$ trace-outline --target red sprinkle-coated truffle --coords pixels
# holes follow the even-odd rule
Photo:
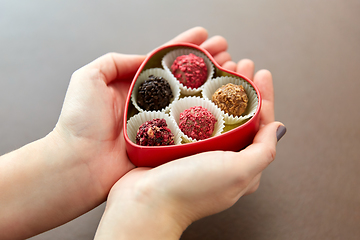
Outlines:
[[[178,80],[181,83],[185,86],[191,88],[197,88],[204,84],[207,78],[207,67],[205,63],[203,58],[197,56],[191,53],[188,55],[183,55],[176,58],[171,67],[171,71]]]
[[[136,142],[138,145],[145,146],[155,146],[174,145],[174,136],[170,129],[167,126],[165,119],[152,119],[154,120],[147,121],[140,126],[138,132],[137,130]]]
[[[180,118],[179,127],[183,133],[192,138],[198,140],[202,140],[210,137],[214,130],[215,124],[217,121],[213,114],[205,108],[198,106],[194,106],[180,113]]]

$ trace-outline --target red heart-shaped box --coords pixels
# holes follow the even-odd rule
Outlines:
[[[259,90],[248,78],[239,74],[222,68],[206,50],[196,45],[187,43],[180,43],[161,47],[156,49],[148,55],[138,70],[130,87],[126,101],[123,125],[127,153],[129,158],[133,164],[139,167],[155,167],[170,161],[187,156],[203,152],[216,150],[233,151],[239,151],[252,143],[253,139],[259,128],[260,121],[261,97]],[[238,126],[226,126],[227,131],[220,135],[203,140],[195,142],[178,145],[160,146],[141,146],[134,143],[130,140],[127,134],[127,120],[137,112],[131,101],[131,96],[136,80],[142,71],[152,68],[162,68],[161,61],[165,54],[171,51],[180,48],[188,48],[197,50],[203,52],[212,62],[215,68],[214,77],[225,76],[231,76],[241,78],[249,83],[255,89],[258,99],[258,106],[254,115],[246,122]]]

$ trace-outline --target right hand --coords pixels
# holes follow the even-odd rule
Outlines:
[[[113,186],[108,197],[107,206],[98,231],[99,237],[103,231],[110,218],[111,223],[117,230],[125,232],[129,229],[135,230],[141,228],[144,234],[147,230],[149,235],[157,227],[167,230],[168,235],[178,239],[184,230],[193,222],[206,216],[220,212],[232,206],[241,196],[252,193],[258,188],[262,172],[275,158],[277,141],[276,132],[281,123],[274,121],[274,97],[272,81],[272,77],[269,71],[263,69],[254,75],[254,64],[249,60],[243,60],[236,64],[231,61],[230,55],[223,50],[221,54],[216,54],[218,63],[230,70],[235,71],[248,77],[258,86],[263,98],[263,103],[261,111],[260,130],[256,135],[252,144],[240,152],[220,151],[206,152],[172,161],[155,168],[136,168],[128,172]],[[215,37],[204,42],[201,46],[207,48],[216,48],[216,41],[226,41],[221,37]],[[130,223],[123,219],[134,219]],[[154,222],[150,219],[160,219]]]

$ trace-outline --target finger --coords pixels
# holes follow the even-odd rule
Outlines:
[[[208,36],[207,30],[202,27],[194,27],[180,34],[173,39],[163,45],[167,45],[172,44],[183,42],[192,43],[198,45],[202,44],[207,38]]]
[[[231,61],[231,55],[227,52],[221,52],[219,53],[214,56],[213,56],[215,60],[219,65],[223,65],[226,62]]]
[[[228,44],[225,38],[221,36],[215,36],[210,38],[200,45],[201,47],[205,49],[213,56],[217,55],[218,53],[226,51],[228,47]]]
[[[260,129],[256,135],[253,143],[245,149],[237,153],[232,156],[232,168],[228,171],[234,171],[233,174],[237,174],[244,177],[246,179],[253,179],[257,175],[263,171],[274,159],[276,154],[276,150],[277,138],[276,134],[278,127],[283,124],[278,122],[274,122],[267,125]]]
[[[237,64],[235,62],[231,61],[229,61],[225,62],[222,66],[223,68],[234,72],[236,71]]]
[[[139,55],[128,55],[116,53],[108,53],[96,59],[92,62],[82,68],[78,70],[82,73],[91,74],[98,74],[103,79],[106,84],[108,84],[114,80],[122,78],[125,79],[133,77],[138,69],[145,58],[145,56]]]
[[[254,81],[255,85],[258,87],[262,97],[262,106],[260,114],[260,123],[261,125],[265,125],[274,121],[275,118],[274,113],[274,95],[273,82],[271,73],[267,70],[260,70],[255,74]]]
[[[253,80],[254,76],[254,62],[252,60],[248,59],[243,59],[239,61],[237,65],[236,72],[237,72],[243,75],[251,80]]]

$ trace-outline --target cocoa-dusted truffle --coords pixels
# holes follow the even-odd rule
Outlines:
[[[173,97],[173,94],[170,85],[167,80],[162,77],[157,77],[150,75],[148,79],[139,86],[137,100],[137,104],[143,109],[147,111],[155,111],[160,110],[168,106],[170,102]]]
[[[152,119],[154,120],[147,121],[140,126],[138,132],[137,130],[136,142],[138,145],[145,146],[155,146],[174,145],[174,135],[168,127],[165,119]]]
[[[179,127],[183,133],[192,138],[198,140],[202,140],[210,137],[214,130],[215,124],[217,120],[212,113],[205,108],[199,106],[195,106],[190,108],[183,111],[180,115]]]
[[[224,85],[215,91],[215,92],[212,97],[212,101],[222,110],[226,113],[227,113],[234,116],[241,116],[241,114],[243,114],[246,109],[248,101],[248,98],[244,88],[242,85],[236,85],[231,83],[227,83],[229,84]]]
[[[178,80],[181,83],[185,86],[191,88],[197,88],[204,84],[207,79],[207,67],[203,58],[197,56],[191,53],[188,55],[183,55],[176,58],[171,67],[171,71]]]

